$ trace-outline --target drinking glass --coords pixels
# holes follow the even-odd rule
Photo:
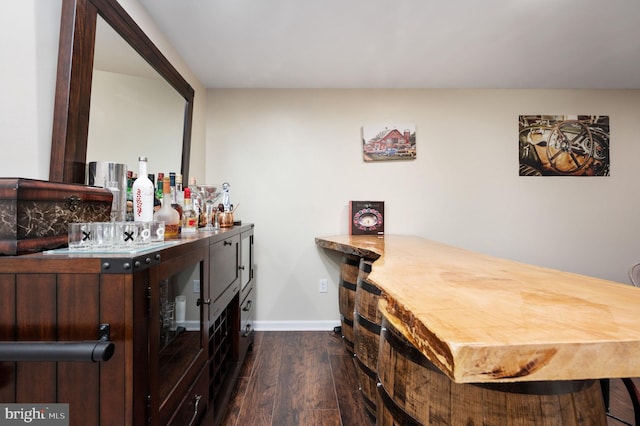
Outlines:
[[[207,231],[213,231],[218,229],[212,225],[212,218],[215,202],[219,199],[223,192],[219,191],[220,185],[196,185],[198,193],[198,197],[199,195],[205,203],[205,207],[206,225],[200,230]]]
[[[117,226],[117,243],[118,247],[125,248],[129,248],[134,246],[137,234],[137,228],[134,222],[129,221],[125,222],[118,222],[116,226]]]
[[[68,244],[69,250],[85,250],[91,248],[91,225],[88,223],[68,223]]]
[[[150,229],[150,241],[153,243],[162,242],[164,241],[165,227],[165,221],[149,221]]]
[[[108,250],[114,247],[115,241],[115,229],[114,231],[115,224],[111,222],[95,222],[90,225],[92,242],[91,245],[94,250]]]
[[[135,245],[142,246],[147,245],[151,243],[151,237],[150,222],[144,222],[139,221],[135,222],[136,230],[136,236]]]

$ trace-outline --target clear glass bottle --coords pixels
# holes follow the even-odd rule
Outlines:
[[[154,213],[154,220],[159,221],[164,221],[165,225],[165,237],[174,237],[179,234],[180,222],[180,217],[177,211],[171,207],[170,186],[170,177],[163,177],[163,192],[162,205],[159,210]]]
[[[171,171],[170,176],[170,193],[171,207],[175,209],[179,213],[180,227],[182,223],[183,210],[182,206],[177,203],[176,184],[176,173]]]
[[[182,225],[181,232],[184,234],[193,233],[197,232],[198,226],[198,217],[192,207],[191,196],[191,192],[190,188],[184,188],[184,205],[182,219]]]
[[[153,220],[154,204],[154,185],[148,177],[147,170],[147,157],[141,156],[139,158],[139,171],[138,176],[133,183],[132,187],[133,205],[133,217],[135,221],[149,222]]]

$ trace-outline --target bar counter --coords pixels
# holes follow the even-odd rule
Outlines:
[[[512,261],[473,252],[417,237],[387,235],[383,237],[339,235],[316,238],[316,246],[373,261],[368,280],[383,290],[378,305],[383,317],[424,356],[455,383],[495,383],[541,381],[559,381],[640,376],[640,289],[629,285]]]

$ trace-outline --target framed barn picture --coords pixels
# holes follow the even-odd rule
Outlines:
[[[365,162],[398,160],[412,160],[416,158],[416,136],[414,124],[380,124],[378,125],[367,125],[362,127],[362,148],[363,158]]]

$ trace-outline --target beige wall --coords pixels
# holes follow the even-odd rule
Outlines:
[[[0,127],[2,134],[0,141],[2,152],[0,159],[0,176],[25,177],[47,180],[49,173],[50,149],[56,73],[61,0],[23,0],[3,5],[0,15],[0,54],[3,64],[0,74]]]
[[[626,282],[628,268],[640,258],[640,203],[638,196],[640,146],[637,142],[637,125],[640,114],[640,91],[388,90],[209,90],[207,98],[207,180],[212,182],[229,181],[232,187],[232,202],[240,205],[236,217],[256,224],[256,257],[259,265],[257,318],[260,328],[318,326],[339,318],[337,303],[338,270],[334,261],[339,260],[316,248],[313,237],[347,232],[348,201],[360,198],[386,201],[386,233],[415,234],[482,252],[544,266]],[[611,177],[518,177],[518,114],[599,114],[611,116]],[[417,160],[405,162],[364,163],[361,157],[360,127],[366,123],[415,122],[417,134]],[[330,279],[329,294],[318,293],[318,279]]]

